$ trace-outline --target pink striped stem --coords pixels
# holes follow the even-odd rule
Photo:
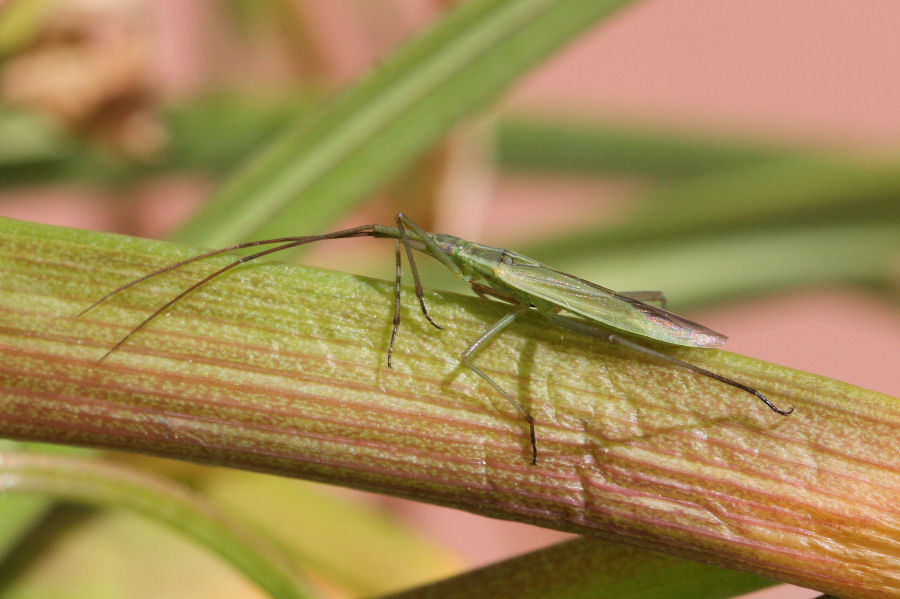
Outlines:
[[[820,377],[715,350],[670,350],[674,355],[760,388],[780,405],[796,405],[796,413],[782,418],[739,391],[700,376],[547,325],[540,317],[525,318],[500,336],[477,358],[480,366],[524,403],[536,420],[539,455],[537,466],[531,466],[527,422],[486,384],[457,364],[459,352],[507,308],[478,299],[427,293],[430,310],[443,332],[426,324],[408,292],[392,370],[385,365],[393,309],[391,283],[279,264],[242,267],[183,300],[99,364],[98,359],[149,312],[205,273],[228,262],[222,255],[136,286],[79,318],[74,315],[110,290],[155,268],[190,256],[190,250],[169,244],[6,221],[0,241],[0,432],[5,437],[124,450],[297,477],[381,492],[547,527],[626,542],[822,590],[843,597],[900,598],[900,400]]]

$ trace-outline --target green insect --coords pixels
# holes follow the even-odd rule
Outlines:
[[[323,240],[362,237],[390,238],[395,240],[396,275],[393,325],[386,361],[391,368],[393,350],[401,319],[401,245],[405,250],[415,284],[415,294],[425,318],[438,329],[442,328],[429,316],[412,249],[431,255],[457,276],[469,283],[475,293],[510,303],[514,308],[473,341],[461,355],[461,362],[487,382],[512,404],[529,424],[533,464],[537,464],[537,446],[534,419],[522,404],[472,361],[483,346],[527,311],[534,309],[555,325],[637,351],[671,363],[737,388],[753,395],[778,414],[789,415],[794,409],[781,410],[758,390],[726,377],[644,346],[624,336],[648,338],[674,345],[696,347],[712,347],[722,345],[728,337],[647,302],[666,303],[663,294],[657,291],[617,292],[554,269],[532,259],[508,250],[474,243],[451,235],[427,233],[402,212],[395,217],[396,227],[370,224],[319,235],[277,238],[243,243],[198,255],[147,274],[112,291],[81,312],[79,316],[91,310],[115,295],[148,279],[211,256],[251,247],[275,246],[243,257],[207,275],[168,301],[136,326],[101,357],[100,362],[118,349],[132,336],[184,297],[231,269],[257,258],[302,245]],[[561,313],[570,312],[578,319]]]

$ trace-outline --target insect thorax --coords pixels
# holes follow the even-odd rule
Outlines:
[[[468,241],[451,235],[441,234],[434,234],[433,239],[445,254],[458,265],[466,279],[490,280],[493,276],[494,269],[502,257],[505,250]]]
[[[539,263],[527,257],[508,250],[468,241],[451,235],[435,234],[432,238],[446,255],[458,265],[464,279],[470,282],[477,282],[498,292],[501,296],[525,305],[533,305],[535,298],[508,285],[496,274],[500,265],[518,265],[541,266]]]

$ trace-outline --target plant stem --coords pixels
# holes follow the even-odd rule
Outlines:
[[[0,435],[11,438],[113,448],[341,484],[608,539],[615,539],[848,597],[900,597],[900,464],[900,401],[822,377],[715,350],[659,349],[763,390],[777,404],[797,408],[792,417],[779,417],[742,392],[691,373],[552,327],[536,315],[509,328],[480,355],[477,363],[528,407],[537,424],[539,463],[531,467],[527,424],[511,406],[457,362],[462,349],[508,308],[494,302],[427,292],[430,314],[446,329],[440,332],[424,322],[409,292],[392,371],[384,364],[392,310],[392,284],[276,263],[244,267],[186,298],[99,364],[102,354],[157,306],[228,258],[222,256],[137,286],[78,319],[74,315],[108,291],[129,280],[194,253],[183,246],[0,219],[0,349]]]

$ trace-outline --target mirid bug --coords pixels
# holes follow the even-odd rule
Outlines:
[[[127,340],[184,297],[235,267],[263,256],[317,241],[358,237],[390,238],[395,240],[396,278],[393,322],[386,363],[391,367],[394,346],[401,319],[401,247],[405,250],[421,311],[433,326],[441,328],[429,315],[412,249],[430,255],[470,285],[476,294],[505,302],[515,307],[469,345],[460,357],[462,363],[487,382],[515,407],[529,425],[533,464],[537,464],[537,446],[534,419],[521,403],[472,362],[474,357],[486,343],[529,310],[536,310],[553,324],[655,357],[749,393],[778,414],[787,415],[793,412],[793,407],[783,410],[777,407],[760,391],[739,382],[645,346],[627,337],[643,337],[679,346],[712,347],[722,345],[727,339],[724,335],[647,302],[666,303],[663,294],[657,291],[617,292],[552,268],[532,259],[508,250],[475,243],[450,235],[428,233],[401,212],[395,219],[396,227],[371,224],[320,235],[287,237],[243,243],[201,254],[154,271],[121,286],[99,299],[80,313],[84,314],[121,292],[148,279],[203,259],[236,250],[262,246],[275,246],[240,258],[202,278],[168,301],[138,324],[101,357],[102,361],[124,344]]]

